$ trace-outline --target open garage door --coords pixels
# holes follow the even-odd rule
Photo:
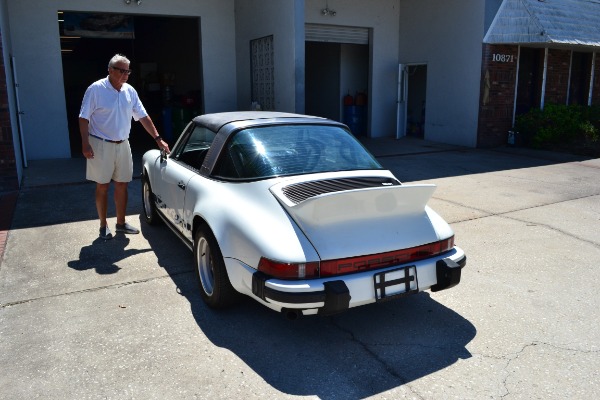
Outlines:
[[[332,25],[316,24],[306,24],[305,31],[306,41],[321,42],[346,43],[368,45],[369,43],[369,29],[360,27],[352,27]]]
[[[305,24],[305,63],[305,110],[307,114],[321,116],[346,123],[355,135],[367,135],[368,125],[368,102],[367,94],[369,90],[369,28],[351,27],[315,24]]]
[[[106,76],[108,62],[113,55],[119,53],[128,57],[131,61],[132,73],[128,81],[138,92],[143,103],[158,129],[171,145],[192,116],[203,112],[202,77],[200,52],[200,18],[87,13],[66,12],[58,12],[62,60],[71,151],[73,157],[81,157],[81,143],[78,125],[78,115],[85,90],[93,82]],[[134,151],[141,152],[154,147],[154,143],[139,123],[133,123],[130,139]]]

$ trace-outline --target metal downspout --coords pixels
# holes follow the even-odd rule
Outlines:
[[[547,74],[549,49],[545,48],[544,64],[543,73],[542,89],[540,103],[540,109],[543,110],[544,108],[545,97],[546,87]]]
[[[521,47],[522,46],[518,45],[517,62],[517,66],[515,82],[515,87],[514,96],[513,107],[512,124],[513,129],[515,125],[516,115],[517,102],[518,92],[519,73],[520,69],[520,57]]]
[[[596,53],[596,52],[592,52],[592,61],[591,70],[590,83],[588,97],[588,106],[591,106],[592,104],[593,88],[595,76]]]
[[[569,105],[570,99],[570,93],[572,73],[572,69],[573,57],[574,52],[575,51],[571,50],[570,59],[569,69],[569,73],[567,89],[566,101],[566,105]]]

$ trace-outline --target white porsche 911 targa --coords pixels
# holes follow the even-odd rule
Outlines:
[[[168,155],[152,149],[143,155],[143,216],[150,225],[163,220],[193,252],[202,297],[209,306],[219,308],[229,305],[242,293],[291,318],[313,314],[328,315],[366,304],[402,297],[425,290],[438,291],[458,285],[466,257],[462,249],[454,245],[454,233],[447,223],[426,205],[436,186],[428,184],[404,185],[388,170],[384,169],[343,124],[323,118],[274,112],[231,112],[198,116],[189,123]]]

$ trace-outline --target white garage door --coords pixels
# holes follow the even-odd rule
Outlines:
[[[369,44],[369,29],[367,28],[329,25],[315,24],[305,24],[305,41],[342,43],[365,44]]]

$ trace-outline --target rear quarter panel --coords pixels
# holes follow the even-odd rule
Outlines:
[[[256,269],[261,255],[276,261],[293,262],[318,261],[318,255],[308,240],[269,191],[269,187],[273,184],[273,180],[268,180],[256,182],[236,183],[217,181],[197,175],[189,182],[184,207],[184,219],[191,223],[197,215],[206,221],[216,238],[224,257],[236,259]]]

